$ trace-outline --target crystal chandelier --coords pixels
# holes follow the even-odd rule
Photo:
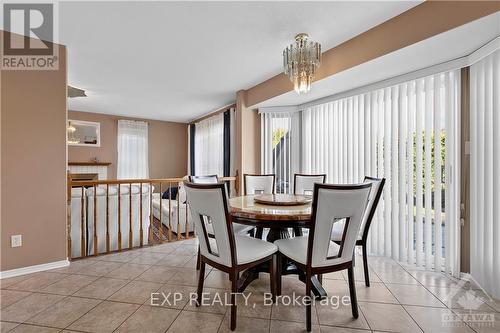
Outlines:
[[[320,66],[321,60],[321,46],[319,43],[308,40],[309,36],[304,33],[300,33],[295,38],[295,43],[293,43],[283,51],[283,60],[284,72],[294,84],[294,90],[299,94],[306,93],[310,90],[316,69]]]

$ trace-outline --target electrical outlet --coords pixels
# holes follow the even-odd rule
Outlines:
[[[22,235],[12,235],[11,238],[11,247],[18,247],[22,246]]]

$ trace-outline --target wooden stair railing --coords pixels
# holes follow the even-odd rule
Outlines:
[[[179,186],[185,179],[179,178],[141,179],[109,180],[74,180],[68,172],[67,211],[68,257],[72,259],[127,250],[134,248],[133,212],[132,189],[133,184],[139,186],[139,236],[139,248],[148,245],[155,245],[153,241],[154,237],[153,227],[155,220],[153,209],[153,188],[156,187],[160,196],[159,213],[158,244],[174,241],[190,238],[189,231],[187,202],[181,203],[178,195],[176,197],[176,210],[177,221],[172,221],[172,199],[170,195],[168,201],[169,208],[167,234],[165,238],[163,227],[163,202],[162,197],[164,184],[168,184],[168,190],[171,195],[173,183],[177,188],[177,193],[179,193]],[[80,208],[80,256],[74,256],[72,249],[72,188],[81,189]],[[99,243],[98,226],[104,222],[98,221],[98,210],[97,189],[105,187],[105,236],[106,241],[105,252],[99,252]],[[111,250],[111,239],[114,235],[110,235],[110,203],[109,196],[110,186],[115,186],[117,190],[117,250]],[[122,185],[129,185],[128,212],[129,218],[128,247],[123,250],[122,243],[123,236],[122,231]],[[143,216],[143,199],[144,185],[148,185],[149,205],[149,217],[148,244],[144,243]],[[93,188],[93,212],[86,211],[85,202],[85,188]],[[183,236],[181,231],[180,210],[181,204],[185,205],[186,210],[185,217],[185,231]],[[91,213],[93,217],[93,234],[86,237],[87,230],[85,216],[89,217]],[[92,254],[87,254],[86,247],[86,238],[93,238],[94,250]],[[222,177],[219,181],[230,182],[235,181],[237,177]],[[176,222],[176,236],[174,240],[172,226]]]

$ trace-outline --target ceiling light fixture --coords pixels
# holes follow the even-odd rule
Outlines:
[[[301,33],[295,36],[295,43],[293,43],[283,51],[283,60],[284,72],[289,78],[294,85],[294,90],[299,94],[307,93],[311,88],[311,84],[313,80],[316,69],[320,66],[321,60],[321,46],[319,43],[308,40],[309,36],[305,33]]]

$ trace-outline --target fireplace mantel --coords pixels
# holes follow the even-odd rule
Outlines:
[[[71,166],[108,166],[112,164],[111,162],[68,162],[68,165]]]
[[[97,180],[106,180],[107,178],[109,166],[113,163],[107,162],[94,162],[90,161],[86,162],[77,162],[71,161],[73,162],[68,162],[68,171],[72,174],[82,175],[85,174],[89,174],[94,177],[97,175]]]

